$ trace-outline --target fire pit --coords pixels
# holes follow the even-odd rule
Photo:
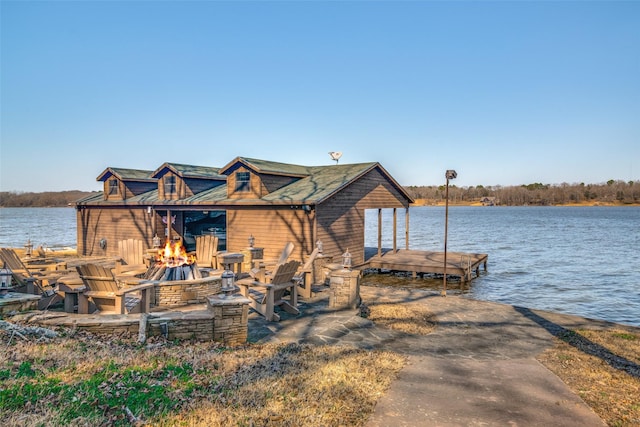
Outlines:
[[[165,247],[159,250],[156,260],[150,266],[144,278],[158,282],[154,288],[151,304],[160,307],[174,307],[192,304],[206,303],[209,296],[221,293],[221,272],[215,270],[198,268],[195,257],[186,253],[185,249],[179,241],[174,243],[167,241]]]

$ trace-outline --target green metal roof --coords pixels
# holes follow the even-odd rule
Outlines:
[[[153,173],[155,177],[166,168],[170,168],[183,176],[226,180],[227,175],[219,175],[239,162],[259,173],[284,175],[300,178],[290,184],[268,194],[260,199],[249,198],[245,199],[228,199],[226,183],[204,191],[184,199],[176,200],[169,200],[159,199],[157,189],[135,196],[123,201],[104,201],[102,191],[80,200],[76,204],[106,205],[194,205],[209,204],[254,205],[301,204],[318,204],[372,170],[378,168],[382,174],[388,178],[408,200],[412,201],[411,197],[404,190],[387,172],[378,162],[317,166],[303,166],[239,157],[223,168],[215,168],[168,163],[164,164]]]
[[[155,179],[151,176],[153,172],[148,170],[131,169],[123,168],[116,168],[110,167],[106,169],[97,177],[96,181],[104,181],[112,175],[123,181],[129,181],[133,180],[138,181],[155,181]]]
[[[152,173],[153,178],[158,178],[165,169],[169,169],[184,178],[194,178],[213,179],[226,180],[226,175],[220,174],[220,168],[203,166],[198,166],[166,162]]]
[[[309,167],[308,170],[309,175],[276,191],[270,193],[261,199],[273,202],[281,201],[286,202],[313,203],[319,203],[378,165],[377,163],[361,163],[359,164],[349,164],[325,166]]]
[[[303,177],[309,175],[311,167],[263,160],[243,157],[238,157],[219,170],[223,173],[232,166],[239,162],[240,162],[259,173],[283,175]]]

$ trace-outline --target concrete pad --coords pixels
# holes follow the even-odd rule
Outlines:
[[[413,356],[390,388],[380,400],[366,426],[371,427],[404,426],[534,426],[601,427],[605,424],[579,397],[574,394],[552,373],[534,359],[493,360],[453,359],[449,360],[441,358]]]

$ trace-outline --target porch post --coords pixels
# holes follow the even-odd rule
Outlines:
[[[406,250],[409,250],[409,217],[410,219],[409,212],[409,207],[405,207],[405,242]]]
[[[382,209],[378,207],[378,256],[381,256],[382,243]]]
[[[166,232],[167,230],[166,237],[166,241],[171,241],[171,218],[170,211],[171,210],[167,209],[167,214],[166,219],[167,217],[166,228]]]
[[[397,210],[394,206],[393,211],[393,252],[397,254],[398,249],[397,248]]]

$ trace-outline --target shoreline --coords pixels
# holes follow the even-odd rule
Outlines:
[[[449,206],[461,206],[494,207],[640,207],[640,203],[614,203],[610,202],[568,203],[560,204],[538,205],[534,204],[522,205],[504,205],[500,204],[492,205],[484,205],[480,202],[455,202],[449,201]],[[429,199],[415,199],[415,203],[411,203],[410,207],[422,207],[426,206],[437,207],[443,207],[446,205],[445,201],[432,201]]]

